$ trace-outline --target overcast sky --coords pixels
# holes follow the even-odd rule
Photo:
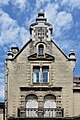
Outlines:
[[[74,72],[74,76],[80,76],[80,0],[0,0],[0,101],[3,101],[4,95],[3,96],[4,84],[4,64],[6,57],[7,51],[9,51],[11,46],[15,46],[16,44],[20,49],[29,39],[29,27],[31,23],[35,21],[35,19],[37,16],[38,12],[42,9],[46,14],[47,19],[48,17],[48,22],[52,24],[53,26],[53,39],[67,55],[68,55],[71,49],[73,49],[75,52],[77,60],[76,63],[76,68]]]

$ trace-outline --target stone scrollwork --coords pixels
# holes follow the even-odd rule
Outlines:
[[[46,31],[44,27],[39,27],[37,32],[38,36],[38,37],[41,41],[44,37],[45,35],[46,37]]]

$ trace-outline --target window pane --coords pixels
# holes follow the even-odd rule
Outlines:
[[[56,102],[54,100],[46,100],[44,104],[44,107],[46,109],[46,111],[45,110],[44,117],[56,117],[56,111],[55,111],[55,108],[56,108]],[[47,109],[46,108],[47,108]],[[50,109],[51,108],[51,109]]]
[[[49,95],[45,97],[44,108],[45,108],[44,117],[56,117],[56,100],[54,96],[50,95]]]
[[[39,55],[43,55],[43,48],[39,48]]]
[[[34,72],[33,75],[33,82],[39,82],[39,72]]]
[[[39,45],[39,55],[44,55],[44,46],[43,45]]]
[[[31,99],[27,99],[26,106],[26,117],[37,117],[36,108],[38,108],[38,104],[37,99],[34,99],[34,96],[30,96]]]
[[[42,69],[42,78],[43,82],[48,82],[49,76],[49,67],[47,66],[43,66]]]
[[[48,72],[43,72],[42,75],[43,82],[48,82]]]
[[[33,82],[39,82],[40,74],[40,67],[38,66],[34,66],[33,69]]]

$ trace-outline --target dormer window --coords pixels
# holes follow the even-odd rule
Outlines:
[[[39,45],[38,51],[38,55],[41,56],[45,55],[44,54],[44,46],[43,45]]]

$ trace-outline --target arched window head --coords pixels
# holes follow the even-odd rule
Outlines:
[[[44,113],[44,117],[56,117],[56,97],[53,95],[46,95],[44,98],[44,108],[45,112]]]
[[[38,50],[38,55],[43,56],[44,54],[44,45],[40,44],[42,45],[39,45]]]
[[[38,99],[36,95],[32,94],[30,96],[29,94],[26,98],[26,117],[37,117],[37,115],[36,111],[38,108]]]
[[[56,97],[54,95],[50,94],[48,96],[47,94],[44,98],[44,102],[45,100],[44,104],[44,108],[56,108]]]

